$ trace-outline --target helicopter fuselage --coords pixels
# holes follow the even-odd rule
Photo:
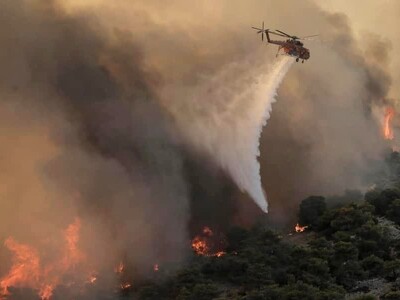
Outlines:
[[[305,48],[301,42],[293,40],[282,41],[272,40],[268,39],[268,43],[273,44],[279,45],[278,52],[282,49],[285,55],[290,55],[288,56],[296,57],[302,60],[308,60],[310,57],[310,53],[309,49]]]

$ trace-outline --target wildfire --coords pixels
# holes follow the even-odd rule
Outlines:
[[[13,264],[7,275],[0,279],[1,298],[5,299],[9,293],[8,288],[12,286],[15,287],[26,287],[38,290],[38,294],[41,300],[46,300],[50,299],[56,286],[60,283],[62,277],[72,270],[76,265],[84,260],[84,256],[80,251],[77,246],[79,240],[80,222],[77,218],[75,222],[68,226],[64,233],[65,239],[65,248],[61,258],[54,262],[43,265],[40,259],[38,251],[30,246],[18,243],[11,237],[5,241],[5,245],[13,254],[12,262]]]
[[[201,255],[207,255],[209,251],[209,247],[207,246],[207,242],[202,237],[198,236],[196,236],[192,241],[192,247],[196,254]]]
[[[394,137],[394,135],[391,123],[392,123],[392,119],[394,116],[394,109],[390,107],[387,107],[385,111],[383,128],[384,138],[388,140],[392,140]]]
[[[307,227],[308,229],[308,226],[301,226],[297,223],[295,227],[295,230],[297,233],[304,232]]]
[[[117,273],[120,274],[124,272],[125,267],[123,263],[124,262],[120,262],[118,266],[116,266],[114,270],[116,274]]]
[[[95,275],[91,275],[88,282],[92,284],[94,284],[97,280],[97,276]]]
[[[11,292],[8,288],[28,288],[36,291],[39,299],[44,300],[52,300],[55,289],[60,286],[67,287],[72,287],[79,293],[83,292],[83,288],[87,286],[96,284],[99,280],[99,275],[94,268],[87,263],[87,257],[78,246],[80,238],[81,223],[78,218],[63,231],[63,243],[58,255],[49,257],[43,255],[49,252],[55,253],[52,251],[40,251],[28,245],[17,242],[14,238],[10,237],[5,241],[5,245],[12,255],[12,265],[7,274],[0,278],[0,299],[5,300],[12,297]],[[126,268],[122,261],[113,269],[118,276],[121,283],[117,285],[118,291],[129,292],[132,286],[128,280],[119,278],[125,276]],[[153,268],[155,272],[159,271],[159,264],[154,264]]]
[[[227,253],[223,251],[220,251],[216,253],[215,252],[214,256],[219,257],[221,257]]]
[[[121,289],[124,290],[129,289],[132,285],[129,283],[124,283],[120,285]]]
[[[9,250],[13,252],[13,264],[8,274],[0,280],[1,293],[2,299],[9,294],[8,287],[13,286],[17,286],[23,283],[26,285],[33,287],[39,287],[40,277],[40,262],[39,257],[36,250],[26,245],[20,244],[10,237],[5,241],[5,245]]]
[[[214,246],[216,246],[213,240],[214,234],[214,232],[208,227],[204,227],[201,234],[194,237],[191,243],[192,248],[197,255],[206,256],[213,256],[220,257],[226,254],[224,251],[214,251],[216,247]]]
[[[42,300],[46,300],[50,299],[53,294],[53,290],[54,288],[51,284],[47,284],[49,285],[45,285],[39,292],[39,295]]]
[[[62,267],[66,270],[70,268],[74,268],[77,264],[85,260],[85,255],[79,250],[77,245],[79,240],[79,234],[81,226],[80,220],[76,218],[75,222],[69,225],[65,232],[66,250],[62,262]]]

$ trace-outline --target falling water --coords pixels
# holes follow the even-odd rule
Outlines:
[[[282,57],[273,64],[268,66],[256,66],[254,61],[234,63],[224,69],[220,73],[191,89],[190,96],[184,98],[188,101],[180,105],[179,110],[172,109],[183,133],[189,143],[199,150],[207,154],[221,167],[227,172],[242,191],[246,191],[264,212],[268,211],[266,196],[262,187],[260,173],[260,166],[257,158],[260,154],[259,149],[259,142],[262,129],[269,118],[278,88],[293,62],[291,57]]]

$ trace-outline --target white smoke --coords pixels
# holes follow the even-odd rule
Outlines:
[[[278,88],[294,60],[289,57],[282,57],[272,65],[266,66],[264,56],[256,60],[250,59],[245,62],[230,64],[216,75],[210,78],[203,78],[204,82],[188,89],[187,87],[181,89],[180,93],[187,93],[185,98],[180,95],[176,98],[187,100],[178,107],[172,105],[168,107],[172,112],[188,142],[200,151],[207,154],[220,166],[227,171],[242,191],[246,191],[264,212],[268,212],[268,206],[261,182],[260,171],[260,166],[257,158],[260,154],[259,149],[259,141],[262,129],[269,118]],[[167,88],[165,94],[171,95]]]

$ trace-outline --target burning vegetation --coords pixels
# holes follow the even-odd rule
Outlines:
[[[309,227],[307,226],[300,226],[298,222],[295,227],[295,231],[298,233],[303,232]]]
[[[192,248],[197,255],[206,256],[210,256],[221,257],[226,253],[222,250],[226,247],[226,242],[224,238],[220,235],[216,235],[210,228],[206,226],[203,229],[201,233],[193,238],[191,244]]]
[[[0,280],[0,299],[7,299],[12,298],[12,291],[16,289],[33,289],[41,300],[49,300],[53,298],[55,290],[59,287],[73,287],[73,289],[84,293],[84,286],[89,285],[94,286],[98,281],[98,276],[97,272],[93,272],[85,254],[78,247],[80,236],[81,223],[79,219],[75,219],[74,223],[70,224],[64,232],[64,248],[58,251],[59,255],[50,260],[46,255],[47,251],[40,251],[28,245],[17,242],[14,238],[10,237],[5,240],[5,246],[12,254],[12,265],[8,272]],[[115,272],[120,282],[119,287],[119,291],[125,291],[131,288],[132,284],[125,279],[125,266],[121,261],[114,269]],[[155,265],[154,271],[158,270],[158,265]]]
[[[4,245],[12,254],[12,265],[7,273],[0,280],[0,299],[9,299],[13,297],[13,291],[16,289],[30,289],[36,292],[37,296],[42,300],[50,300],[54,298],[54,291],[60,287],[71,287],[84,293],[85,287],[98,285],[100,275],[88,263],[87,257],[79,247],[81,222],[78,218],[64,230],[63,243],[63,248],[57,250],[59,255],[50,259],[46,256],[47,251],[43,251],[17,241],[12,237],[7,238]],[[226,241],[222,234],[217,234],[209,227],[204,227],[201,233],[193,238],[190,245],[197,255],[211,257],[221,257],[225,255]],[[118,282],[117,291],[125,294],[133,290],[132,281],[128,278],[126,265],[122,261],[114,267],[114,272]],[[151,270],[155,273],[160,271],[160,264],[154,263]]]
[[[385,111],[384,117],[383,130],[384,138],[388,140],[392,140],[394,139],[394,135],[392,125],[392,120],[394,116],[395,112],[393,108],[391,107],[387,107]]]
[[[5,242],[5,245],[12,254],[12,265],[8,273],[2,277],[0,281],[1,295],[2,299],[6,299],[10,293],[9,290],[10,287],[27,287],[38,291],[38,296],[43,300],[49,300],[53,294],[55,288],[63,282],[63,277],[67,277],[76,268],[78,264],[82,264],[86,259],[83,253],[78,249],[79,235],[81,224],[79,219],[76,219],[75,222],[68,226],[64,233],[64,239],[65,247],[61,252],[61,257],[57,257],[54,261],[44,263],[38,250],[28,245],[23,244],[16,241],[10,236]]]

